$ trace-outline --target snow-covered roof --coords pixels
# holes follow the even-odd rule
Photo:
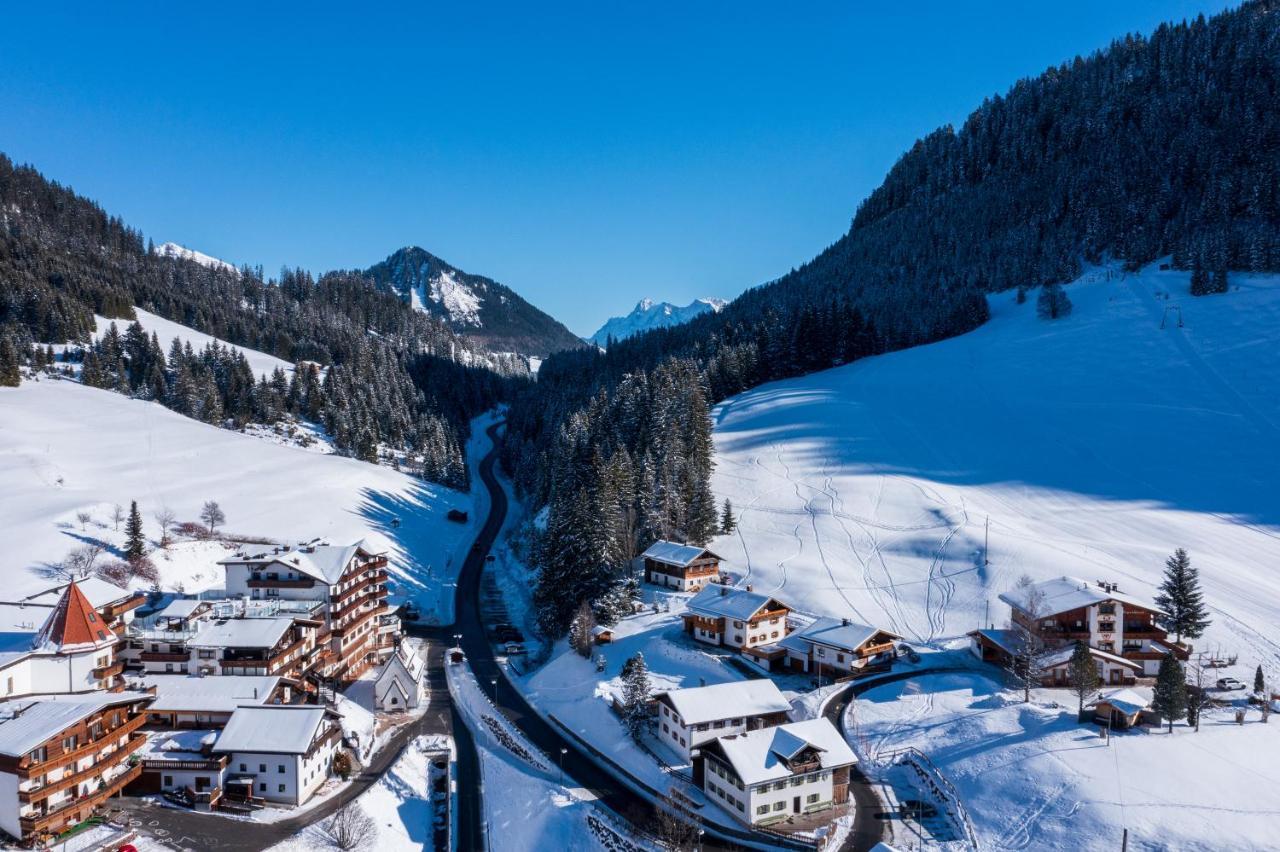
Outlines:
[[[42,696],[7,702],[0,706],[0,754],[12,757],[21,757],[47,740],[107,707],[147,699],[149,695],[133,692],[97,693],[89,695],[58,695]]]
[[[1151,610],[1155,608],[1151,601],[1123,593],[1112,587],[1108,589],[1075,577],[1063,576],[1021,587],[1017,587],[999,596],[1002,601],[1016,609],[1026,612],[1032,596],[1038,595],[1037,616],[1043,618],[1113,600]]]
[[[270,618],[235,618],[216,621],[203,627],[187,644],[192,647],[221,648],[272,648],[277,644],[294,622],[290,617],[272,617]]]
[[[241,706],[265,704],[279,685],[280,678],[276,676],[241,676],[231,675],[200,677],[182,674],[163,675],[153,674],[141,677],[139,683],[142,688],[156,687],[155,699],[149,710],[169,712],[230,712]]]
[[[1090,707],[1105,702],[1127,714],[1139,713],[1149,705],[1149,700],[1139,693],[1131,689],[1125,688],[1104,693],[1091,703]]]
[[[1074,653],[1074,645],[1067,646],[1046,652],[1037,659],[1037,663],[1042,667],[1052,667],[1069,662]],[[1105,660],[1116,665],[1121,665],[1138,671],[1143,668],[1141,663],[1128,660],[1120,656],[1087,645],[1089,653],[1094,657]]]
[[[717,738],[716,744],[745,785],[757,784],[789,777],[793,774],[787,763],[808,748],[813,748],[817,753],[821,769],[831,769],[856,763],[857,758],[835,727],[824,717]]]
[[[666,564],[681,567],[688,567],[691,563],[705,555],[710,556],[718,560],[720,557],[705,548],[663,540],[657,540],[643,552],[642,557]]]
[[[612,633],[613,629],[614,628],[603,625],[594,625],[591,630],[592,637],[596,637],[607,634]]]
[[[307,752],[328,712],[324,707],[305,705],[242,707],[235,710],[213,747],[214,752],[247,752],[289,754],[303,754]]]
[[[66,585],[43,625],[31,642],[31,649],[37,653],[54,654],[78,653],[110,647],[116,643],[117,637],[82,591],[76,581]]]
[[[696,614],[713,617],[726,617],[741,620],[747,620],[773,601],[782,606],[787,606],[769,596],[742,589],[738,589],[716,584],[710,584],[704,588],[687,603],[687,610]]]
[[[971,631],[969,635],[978,635],[983,637],[1012,656],[1022,653],[1025,641],[1022,634],[1018,630],[1003,628],[984,628]]]
[[[140,750],[139,755],[150,759],[173,760],[199,760],[204,758],[203,747],[216,741],[217,732],[205,729],[187,729],[183,730],[161,732],[150,737],[146,744]]]
[[[661,694],[677,712],[685,725],[694,725],[731,718],[748,717],[790,710],[790,703],[782,694],[771,679],[754,679],[707,686],[673,690]]]
[[[254,565],[263,566],[279,564],[329,584],[337,583],[354,556],[360,551],[368,555],[377,555],[376,551],[371,550],[363,539],[350,545],[338,546],[323,544],[310,545],[278,551],[257,553],[252,555],[238,554],[219,561],[223,565]]]
[[[882,629],[854,623],[847,620],[828,617],[820,617],[811,624],[788,635],[778,642],[780,646],[794,650],[807,651],[807,643],[814,643],[853,653],[879,633],[884,633],[896,639],[900,637]]]
[[[153,619],[187,619],[200,608],[210,606],[208,601],[196,599],[175,599],[162,609],[153,615]]]

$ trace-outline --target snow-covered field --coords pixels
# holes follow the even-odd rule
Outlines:
[[[160,531],[153,514],[165,505],[182,521],[196,520],[203,501],[218,500],[227,517],[226,530],[291,542],[321,537],[340,544],[368,537],[375,546],[390,549],[396,597],[417,597],[425,613],[433,611],[439,599],[452,600],[453,555],[474,534],[475,512],[467,525],[445,521],[448,508],[472,509],[471,497],[387,468],[336,456],[315,454],[196,422],[157,405],[66,381],[47,378],[0,390],[0,514],[7,543],[4,570],[9,595],[16,596],[49,587],[47,575],[69,551],[95,540],[117,548],[124,539],[110,518],[113,505],[138,501],[146,532],[154,545]],[[153,556],[166,588],[181,585],[189,592],[222,582],[214,562],[226,552],[218,543],[192,541]],[[471,452],[486,440],[479,420]],[[92,516],[83,530],[77,516],[82,511]]]
[[[294,365],[280,358],[255,350],[230,344],[220,339],[135,307],[136,320],[148,335],[155,333],[166,354],[174,338],[181,340],[184,345],[188,343],[198,353],[214,341],[222,346],[236,349],[243,353],[255,375],[268,377],[278,368],[290,376],[294,369]],[[119,333],[123,334],[132,323],[126,319],[110,319],[95,315],[95,338],[100,338],[114,322]]]
[[[1280,637],[1274,616],[1280,609],[1280,453],[1280,280],[1234,275],[1230,294],[1191,299],[1186,273],[1150,271],[1137,275],[1095,270],[1066,289],[1075,306],[1072,316],[1052,323],[1035,318],[1035,290],[1021,306],[1010,293],[992,297],[992,321],[969,335],[758,388],[727,401],[715,409],[716,494],[731,499],[740,518],[738,531],[710,543],[736,574],[802,608],[884,627],[920,643],[962,634],[988,621],[1002,626],[1009,611],[996,597],[1025,573],[1037,579],[1066,575],[1115,581],[1128,594],[1150,594],[1171,551],[1185,546],[1199,570],[1214,623],[1197,647],[1240,655],[1242,680],[1259,663],[1280,678]],[[984,564],[984,524],[990,519],[990,564]]]
[[[1261,723],[1258,711],[1248,712],[1245,725],[1237,725],[1228,709],[1208,713],[1198,734],[1180,723],[1171,735],[1155,728],[1115,733],[1107,746],[1095,727],[1076,723],[1074,697],[1062,690],[1035,690],[1030,704],[982,673],[936,675],[872,689],[854,703],[849,717],[856,719],[856,742],[863,756],[911,746],[922,749],[960,792],[983,849],[1119,849],[1123,830],[1128,827],[1130,850],[1237,850],[1274,848],[1280,810],[1280,726]],[[902,849],[927,841],[895,821],[895,841]]]

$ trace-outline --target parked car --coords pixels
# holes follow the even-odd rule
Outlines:
[[[938,810],[936,806],[929,802],[920,800],[912,800],[908,799],[900,802],[899,807],[900,814],[904,819],[908,818],[918,820],[933,818],[938,815]]]
[[[898,645],[898,655],[906,657],[911,664],[916,664],[920,662],[920,656],[909,644],[903,643]]]
[[[509,655],[521,655],[527,653],[523,645],[515,642],[507,642],[504,647],[505,652]]]
[[[1238,690],[1246,688],[1245,684],[1237,679],[1230,677],[1218,679],[1217,684],[1218,688],[1222,690]]]
[[[468,519],[468,513],[464,511],[456,509],[450,509],[447,514],[447,520],[458,523],[466,523]]]

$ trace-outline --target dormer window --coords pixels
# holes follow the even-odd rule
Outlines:
[[[88,614],[88,619],[90,623],[97,622],[96,613],[91,610]]]

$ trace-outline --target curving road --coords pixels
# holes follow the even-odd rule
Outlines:
[[[506,518],[508,499],[494,472],[497,457],[498,431],[503,424],[497,422],[486,431],[494,445],[479,466],[480,477],[490,496],[490,512],[460,571],[456,593],[455,622],[451,632],[461,635],[461,646],[482,689],[525,736],[547,754],[557,756],[564,750],[563,764],[565,773],[620,815],[639,826],[657,825],[657,809],[649,800],[635,793],[583,752],[580,743],[564,736],[533,709],[514,685],[510,683],[487,638],[480,612],[480,586],[486,555],[493,546]],[[703,849],[738,849],[737,841],[761,844],[760,834],[706,822],[707,839]],[[501,838],[490,837],[494,849],[501,849]],[[776,840],[776,848],[788,848],[784,841]]]

